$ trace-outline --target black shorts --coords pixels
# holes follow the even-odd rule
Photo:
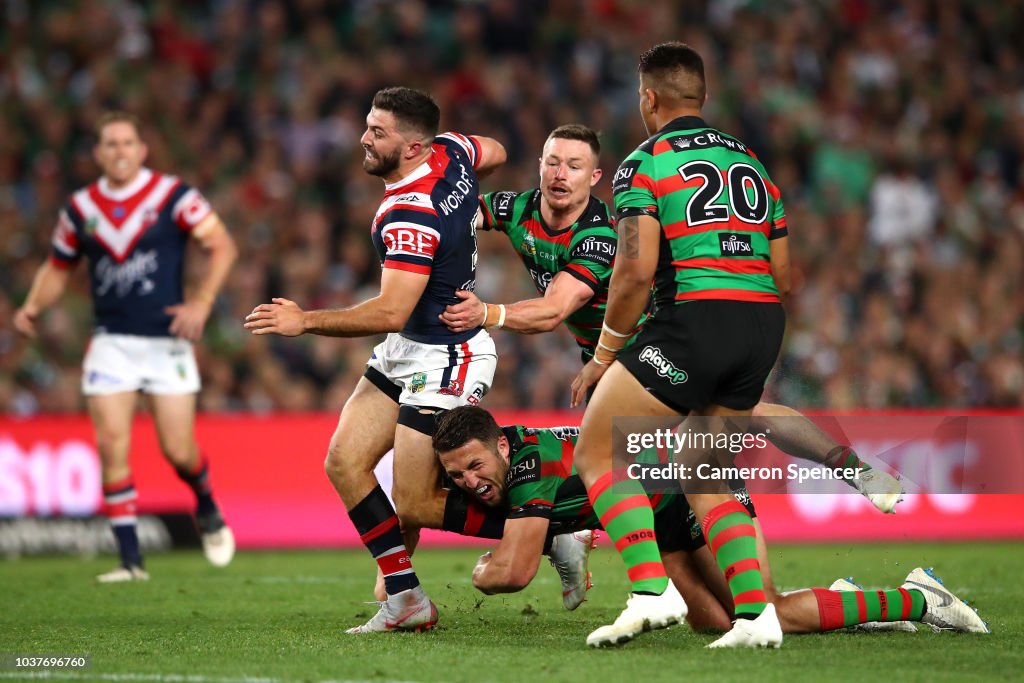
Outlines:
[[[778,356],[785,327],[785,314],[781,304],[718,300],[701,300],[678,305],[658,311],[646,324],[634,343],[620,353],[618,359],[626,368],[653,396],[682,414],[714,404],[735,410],[751,410],[760,400],[766,379]]]
[[[683,494],[671,494],[672,500],[662,509],[655,514],[655,533],[659,551],[665,553],[680,551],[693,552],[707,544],[699,521]],[[736,498],[746,509],[752,518],[756,518],[756,511],[748,491],[742,484],[733,488],[733,493]]]

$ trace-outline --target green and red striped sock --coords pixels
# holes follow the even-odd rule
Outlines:
[[[854,469],[862,471],[868,471],[872,469],[871,466],[859,458],[855,451],[851,448],[846,446],[838,446],[829,453],[824,463],[825,465],[838,472],[847,469]]]
[[[628,479],[613,483],[612,473],[608,472],[600,477],[588,491],[590,501],[608,536],[612,539],[626,566],[632,592],[639,593],[662,594],[668,585],[668,578],[662,563],[654,531],[654,516],[648,496],[639,482]]]
[[[821,630],[826,631],[838,629],[874,621],[920,621],[925,611],[925,600],[920,590],[899,588],[873,591],[833,591],[821,588],[812,589],[818,604]]]
[[[703,518],[702,527],[707,544],[726,578],[733,597],[736,618],[754,618],[761,614],[768,604],[756,551],[756,531],[749,513],[743,505],[734,500],[719,504]]]

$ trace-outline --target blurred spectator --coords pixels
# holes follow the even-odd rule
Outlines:
[[[1024,57],[1024,16],[1018,4],[986,0],[864,0],[682,3],[671,0],[221,0],[217,2],[4,0],[0,42],[0,412],[78,411],[77,362],[89,333],[83,276],[44,326],[42,344],[36,349],[10,334],[10,312],[21,302],[43,257],[62,197],[93,177],[91,124],[105,108],[124,107],[155,123],[145,133],[153,167],[174,167],[189,182],[202,186],[243,250],[205,335],[203,409],[211,411],[338,410],[359,377],[373,340],[266,340],[244,336],[240,321],[255,304],[273,295],[291,296],[305,306],[347,306],[375,290],[379,269],[370,250],[368,228],[381,190],[361,171],[358,144],[370,98],[382,86],[401,84],[430,90],[447,116],[441,126],[489,134],[505,142],[511,160],[483,188],[532,188],[546,131],[578,120],[602,131],[604,176],[645,136],[636,109],[636,58],[655,41],[681,38],[710,55],[708,121],[751,144],[786,197],[796,268],[787,340],[767,395],[802,408],[844,409],[896,406],[1024,406]],[[563,407],[578,364],[573,342],[561,331],[536,338],[496,333],[501,360],[489,407]],[[507,243],[480,235],[479,285],[484,299],[534,296]],[[608,201],[610,184],[603,180],[594,191]]]

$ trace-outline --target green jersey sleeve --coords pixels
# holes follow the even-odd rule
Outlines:
[[[771,240],[777,239],[788,235],[788,226],[785,213],[784,204],[779,190],[774,184],[769,181],[767,183],[769,191],[774,198],[774,210],[773,214],[772,225],[769,231],[768,239]]]
[[[562,481],[560,477],[547,475],[542,466],[542,453],[537,442],[524,444],[512,458],[506,480],[506,494],[508,502],[508,519],[514,519],[528,517],[542,517],[550,520],[555,503],[558,488]]]
[[[480,202],[483,219],[482,224],[477,228],[483,230],[496,230],[502,232],[507,232],[508,226],[514,222],[515,201],[520,193],[508,191],[501,191],[480,195]]]
[[[655,186],[654,160],[650,153],[642,149],[637,149],[620,165],[613,179],[612,186],[615,209],[619,219],[631,216],[644,215],[659,218],[658,203],[656,199]]]
[[[569,247],[569,260],[562,270],[585,283],[596,293],[602,292],[607,289],[610,280],[617,244],[617,237],[608,208],[603,202],[596,198],[592,198],[587,208],[579,220]]]

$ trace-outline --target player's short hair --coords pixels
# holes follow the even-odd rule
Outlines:
[[[639,73],[664,97],[670,100],[696,100],[699,106],[703,105],[706,95],[706,84],[703,60],[699,53],[687,44],[673,41],[659,44],[642,53],[638,67]]]
[[[413,130],[427,139],[433,139],[438,133],[440,117],[440,110],[433,98],[427,93],[415,89],[404,87],[391,87],[379,90],[375,95],[372,104],[374,108],[390,112],[395,118],[400,127]]]
[[[582,124],[565,124],[556,128],[549,134],[548,139],[564,139],[581,141],[588,144],[596,157],[599,157],[601,149],[598,133],[589,127]]]
[[[438,421],[433,438],[433,446],[436,454],[448,452],[456,449],[475,439],[492,448],[503,434],[501,429],[491,414],[485,409],[475,406],[462,406],[445,412]]]
[[[141,137],[141,123],[137,116],[128,112],[117,110],[113,110],[102,113],[97,120],[94,128],[97,140],[100,138],[105,127],[114,123],[127,123],[131,125],[135,128],[137,134]]]

